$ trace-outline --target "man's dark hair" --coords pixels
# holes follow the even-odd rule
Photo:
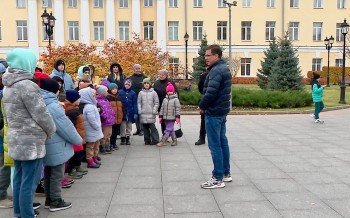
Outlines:
[[[211,52],[214,56],[215,55],[217,54],[220,59],[222,56],[222,50],[220,46],[215,44],[214,44],[209,46],[208,46],[206,50],[211,50]]]

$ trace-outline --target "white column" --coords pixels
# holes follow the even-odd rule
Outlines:
[[[115,5],[114,0],[106,0],[106,26],[105,24],[106,31],[106,35],[107,39],[111,38],[115,39],[116,38],[116,34],[115,27],[116,27],[115,20]]]
[[[28,36],[28,40],[29,48],[33,50],[37,56],[38,58],[39,56],[39,37],[38,33],[41,32],[42,32],[42,28],[39,29],[38,24],[39,23],[37,19],[38,19],[37,1],[35,0],[28,0],[28,32],[27,30]]]
[[[90,45],[90,21],[89,4],[89,0],[81,0],[81,7],[80,5],[81,10],[80,13],[81,17],[80,21],[81,33],[81,39],[80,41],[85,44]]]
[[[167,51],[166,50],[166,7],[165,0],[158,0],[157,5],[157,46],[162,49],[163,52]]]
[[[141,34],[141,29],[140,25],[141,21],[140,14],[141,16],[140,5],[140,0],[132,0],[132,33],[135,33],[139,35]]]
[[[56,17],[55,26],[53,30],[54,34],[54,41],[57,46],[63,46],[65,45],[65,41],[64,22],[64,15],[63,17],[64,11],[63,0],[55,0],[54,5],[54,11],[53,15]]]

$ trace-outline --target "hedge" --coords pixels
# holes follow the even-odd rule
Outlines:
[[[339,80],[339,77],[342,76],[342,67],[336,67],[332,66],[334,67],[329,67],[330,73],[329,72],[330,78],[330,84],[338,84]],[[328,71],[328,67],[324,67],[323,66],[322,71],[308,71],[307,74],[307,78],[312,78],[314,72],[320,74],[321,78],[327,78]],[[350,67],[345,67],[345,75],[346,77],[350,76]]]

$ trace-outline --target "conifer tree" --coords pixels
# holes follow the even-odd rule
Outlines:
[[[279,57],[279,50],[278,45],[274,39],[271,43],[270,41],[269,47],[264,53],[265,56],[263,61],[261,61],[261,69],[258,69],[257,78],[258,76],[257,83],[261,89],[266,89],[269,81],[269,77],[270,77],[273,66],[275,66],[276,59]]]
[[[197,81],[199,78],[200,74],[204,72],[206,70],[205,53],[208,46],[207,35],[203,35],[203,37],[201,41],[200,49],[198,51],[198,55],[196,63],[193,66],[193,70],[194,70],[192,75]]]

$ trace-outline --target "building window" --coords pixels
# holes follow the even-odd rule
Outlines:
[[[178,35],[179,33],[178,34],[179,28],[179,22],[177,21],[169,21],[168,24],[168,38],[170,41],[174,41],[179,39]]]
[[[128,0],[119,0],[119,7],[122,8],[128,8]]]
[[[267,7],[270,8],[275,8],[276,6],[276,1],[274,0],[267,0]]]
[[[276,22],[274,21],[266,21],[266,27],[265,40],[267,41],[271,41],[275,39],[275,30]]]
[[[227,21],[218,21],[217,24],[217,39],[220,40],[227,40]]]
[[[74,41],[78,41],[79,39],[79,22],[77,21],[68,21],[68,32],[69,36],[68,39]]]
[[[218,6],[219,8],[223,8],[227,6],[223,1],[224,0],[218,0]]]
[[[313,58],[312,61],[312,71],[321,71],[322,69],[322,59],[320,58]]]
[[[243,0],[242,2],[242,6],[245,7],[251,7],[251,0]]]
[[[335,66],[338,67],[342,67],[343,65],[343,59],[335,59]]]
[[[128,41],[129,39],[129,21],[120,21],[119,24],[119,40],[122,41]]]
[[[94,7],[97,8],[103,8],[103,0],[94,0]]]
[[[342,42],[344,38],[344,37],[341,31],[341,23],[336,23],[336,36],[335,40],[338,42]]]
[[[27,31],[27,21],[25,20],[18,20],[17,22],[16,20],[17,26],[17,40],[20,41],[24,41],[28,40]]]
[[[193,40],[202,40],[203,32],[203,21],[193,21]]]
[[[250,21],[242,21],[241,24],[241,40],[251,40],[251,26],[252,22]]]
[[[202,0],[193,0],[193,3],[194,7],[203,7],[203,3]]]
[[[16,7],[19,8],[26,8],[26,0],[16,0]]]
[[[346,0],[337,0],[337,8],[340,9],[345,9],[346,7]]]
[[[77,0],[68,0],[68,7],[71,8],[77,8]]]
[[[93,22],[94,30],[94,39],[95,41],[99,41],[104,40],[104,22],[102,21],[95,21]]]
[[[144,0],[144,6],[147,7],[152,7],[153,5],[153,0]]]
[[[179,71],[179,62],[180,64],[179,58],[175,57],[170,57],[169,60],[169,65],[171,72],[172,75],[177,75]]]
[[[42,0],[42,7],[45,8],[52,8],[52,0]]]
[[[251,58],[241,58],[241,76],[250,76],[251,74]]]
[[[299,22],[290,22],[289,25],[289,36],[290,40],[299,40]]]
[[[318,41],[322,40],[322,22],[314,22],[313,25],[313,39],[314,41]]]
[[[45,27],[44,23],[42,23],[43,38],[43,41],[48,41],[49,40],[48,36],[46,32],[46,25]],[[51,38],[52,41],[54,39],[54,35],[51,35],[50,39]]]
[[[172,7],[177,8],[178,6],[178,0],[169,0],[169,7]]]
[[[144,39],[147,40],[153,40],[154,38],[154,22],[146,21],[144,23],[143,21],[144,29]]]
[[[314,7],[315,8],[323,8],[323,0],[314,0],[314,5],[313,3]]]
[[[299,8],[299,0],[290,0],[290,7],[293,8]]]

